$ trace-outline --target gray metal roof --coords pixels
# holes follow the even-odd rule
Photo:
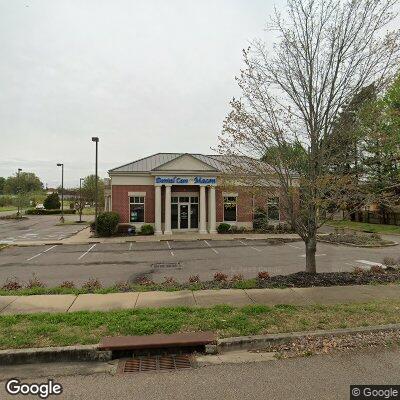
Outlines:
[[[152,155],[110,170],[108,172],[150,172],[171,161],[177,158],[186,154],[190,155],[207,164],[214,168],[217,171],[223,171],[224,169],[222,159],[225,156],[215,155],[207,155],[187,153],[158,153],[153,155]]]

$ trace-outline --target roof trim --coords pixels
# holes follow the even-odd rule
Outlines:
[[[185,156],[189,156],[195,159],[201,163],[211,168],[213,171],[218,172],[220,171],[211,165],[198,158],[195,154],[187,153],[182,153],[177,157],[164,163],[159,165],[155,168],[154,168],[149,172],[153,172],[160,171],[160,168],[164,166]],[[158,153],[156,154],[161,154],[159,153]],[[161,172],[163,172],[162,169]]]

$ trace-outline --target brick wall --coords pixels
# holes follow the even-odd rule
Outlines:
[[[155,223],[155,189],[153,185],[112,185],[112,210],[116,212],[120,215],[120,223],[129,223],[129,199],[128,192],[146,192],[145,201],[145,223]]]

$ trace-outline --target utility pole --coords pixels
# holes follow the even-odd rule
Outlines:
[[[92,141],[95,142],[95,233],[97,236],[97,228],[98,208],[98,148],[99,138],[97,137],[92,137]]]
[[[64,206],[63,202],[64,196],[64,164],[62,163],[58,163],[57,166],[61,167],[62,172],[61,187],[61,215],[60,222],[64,223]]]
[[[85,178],[80,178],[79,191],[79,222],[82,222],[82,211],[83,207],[82,200],[82,182],[84,179]]]
[[[20,168],[18,168],[17,177],[17,216],[19,219],[20,215],[20,193],[21,189],[20,184],[20,172],[23,170]]]

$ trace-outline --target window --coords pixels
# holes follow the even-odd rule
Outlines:
[[[237,217],[237,198],[233,196],[228,196],[224,197],[224,221],[231,222],[235,222]]]
[[[130,197],[130,222],[144,222],[144,215],[145,201],[145,197],[141,196],[133,196],[135,197]]]
[[[277,197],[273,197],[275,198],[270,198],[268,199],[267,210],[267,216],[268,220],[277,221],[281,220],[280,219],[279,206],[279,198]]]

